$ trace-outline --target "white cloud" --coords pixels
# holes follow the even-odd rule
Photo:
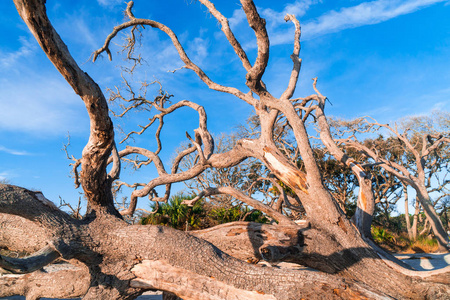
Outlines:
[[[188,43],[187,52],[190,53],[190,57],[192,61],[196,64],[200,64],[207,58],[208,54],[208,40],[203,39],[199,37],[197,37]]]
[[[353,28],[361,26],[380,23],[396,17],[414,12],[428,6],[445,1],[446,0],[414,0],[410,1],[394,0],[374,0],[376,1],[364,2],[355,6],[342,8],[337,11],[333,10],[326,13],[311,22],[302,23],[302,40],[308,39],[329,33],[336,32],[349,28]],[[271,33],[271,45],[292,43],[293,37],[293,26],[290,29]],[[297,12],[297,17],[305,13],[309,6],[315,3],[314,1],[308,1],[312,3],[303,3],[290,9]],[[270,18],[280,18],[282,14],[287,10],[287,6],[282,13],[272,13]]]
[[[77,31],[76,36],[82,36],[83,38],[84,39],[80,39],[91,47],[89,48],[95,49],[99,48],[102,42],[97,39],[91,31],[87,25],[84,19],[80,18],[78,18],[72,24],[76,29]]]
[[[278,12],[270,8],[261,9],[257,8],[261,16],[266,19],[267,25],[270,27],[277,25],[284,22],[284,18],[286,14],[292,14],[299,18],[305,15],[307,11],[311,6],[316,4],[322,2],[321,0],[303,0],[299,1],[295,1],[294,3],[290,3],[286,4],[281,12]],[[233,13],[232,17],[228,19],[230,26],[234,29],[238,25],[247,19],[244,12],[242,9],[236,9]]]
[[[321,2],[320,0],[305,0],[301,1],[296,1],[293,3],[287,4],[281,12],[277,12],[269,8],[261,10],[261,14],[266,20],[270,27],[271,26],[277,25],[284,22],[284,18],[286,14],[290,14],[295,15],[298,19],[305,15],[307,11],[311,6]]]
[[[122,3],[127,2],[123,0],[97,0],[98,3],[103,6],[115,6]]]
[[[320,17],[315,21],[308,23],[303,26],[303,33],[308,36],[339,31],[348,28],[352,28],[365,25],[380,23],[396,17],[414,12],[425,7],[439,2],[443,2],[443,0],[417,0],[405,2],[406,1],[398,1],[379,0],[375,1],[362,3],[356,6],[341,9],[340,11],[331,11]]]
[[[0,150],[1,152],[5,152],[9,154],[21,156],[26,155],[32,155],[26,151],[21,151],[8,148],[1,145],[0,146]]]
[[[423,105],[422,113],[424,110],[426,114],[431,114],[433,111],[438,110],[443,111],[447,110],[450,106],[450,88],[440,89],[429,93],[417,96],[417,102]]]
[[[17,177],[17,173],[16,175],[15,172],[10,170],[5,170],[7,171],[0,171],[0,181],[6,181],[6,183],[9,183],[11,179],[12,178]]]
[[[32,36],[28,37],[20,36],[19,41],[21,45],[19,49],[15,52],[3,53],[0,52],[0,65],[3,69],[13,67],[19,60],[23,58],[31,55],[35,52],[38,47],[37,44]]]
[[[246,20],[246,16],[243,10],[241,9],[238,9],[234,10],[232,17],[228,19],[230,26],[233,29],[238,25],[245,20]]]
[[[151,53],[155,56],[155,60],[151,62],[152,66],[161,72],[166,72],[170,70],[174,70],[184,66],[184,65],[180,58],[176,49],[171,42],[163,41],[162,43],[164,46],[159,49],[158,53]],[[150,51],[153,52],[152,48]]]
[[[63,80],[62,77],[60,80],[39,75],[29,71],[22,70],[20,77],[14,76],[0,80],[0,88],[2,91],[2,95],[0,99],[0,130],[5,130],[17,132],[25,132],[43,136],[57,134],[64,134],[69,130],[72,132],[83,131],[89,123],[84,114],[84,106],[81,100]]]

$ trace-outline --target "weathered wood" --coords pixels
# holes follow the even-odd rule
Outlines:
[[[215,299],[219,300],[238,299],[262,299],[277,299],[272,295],[267,295],[262,292],[254,291],[248,291],[236,288],[232,286],[216,280],[210,277],[199,275],[193,272],[187,271],[182,268],[176,268],[163,261],[153,261],[145,260],[136,266],[131,270],[138,278],[131,281],[131,286],[138,288],[149,289],[168,290],[185,300],[204,300]]]
[[[39,269],[51,263],[61,256],[54,248],[50,246],[46,246],[46,247],[31,255],[25,257],[19,258],[14,258],[0,255],[0,268],[10,271],[14,273],[29,273]]]
[[[8,297],[16,295],[25,295],[27,300],[34,300],[42,297],[51,298],[63,298],[61,299],[81,297],[85,294],[89,287],[90,283],[88,269],[84,266],[80,264],[76,266],[67,263],[61,264],[51,265],[45,268],[41,271],[36,271],[32,273],[23,275],[9,274],[0,275],[0,297]]]
[[[212,228],[196,231],[191,231],[188,233],[199,238],[209,241],[223,251],[232,256],[245,261],[258,261],[263,259],[270,262],[289,261],[296,261],[296,257],[302,252],[304,244],[304,236],[301,229],[308,228],[308,224],[286,226],[272,225],[244,222],[233,222],[216,226]]]

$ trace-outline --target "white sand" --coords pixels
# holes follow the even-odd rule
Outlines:
[[[436,270],[444,268],[450,265],[450,253],[435,254],[423,253],[417,253],[413,254],[394,254],[397,258],[408,264],[418,271],[425,271]]]

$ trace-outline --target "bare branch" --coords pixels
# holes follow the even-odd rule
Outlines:
[[[193,206],[197,201],[204,197],[221,194],[226,194],[230,195],[252,207],[264,213],[275,220],[279,222],[279,224],[295,224],[294,222],[285,216],[259,201],[252,198],[246,195],[240,191],[234,188],[230,187],[220,187],[214,188],[210,187],[202,192],[195,198],[191,200],[184,200],[183,203],[189,206]]]
[[[77,265],[77,266],[67,263],[52,265],[43,268],[43,270],[21,275],[15,274],[5,274],[0,277],[0,297],[6,297],[7,300],[11,296],[18,295],[22,295],[31,300],[43,298],[60,299],[70,299],[84,296],[90,285],[90,276],[88,267]]]
[[[102,181],[106,176],[106,162],[110,154],[114,138],[113,124],[110,119],[106,100],[99,86],[93,81],[91,77],[80,68],[69,52],[67,47],[53,27],[47,16],[46,12],[45,1],[25,0],[14,0],[18,12],[50,60],[76,93],[80,96],[84,103],[90,118],[90,135],[88,143],[83,151],[82,166],[83,173],[81,177],[81,181],[85,194],[93,209],[98,206],[107,207],[110,212],[114,213],[112,195],[106,194],[108,189],[103,189],[106,183]]]
[[[291,53],[291,58],[293,62],[293,67],[290,78],[288,86],[279,99],[290,99],[293,95],[298,81],[298,77],[300,72],[301,64],[302,60],[299,58],[300,46],[300,39],[301,33],[300,24],[294,15],[288,14],[284,17],[286,22],[291,21],[293,22],[295,27],[294,50],[292,54]]]
[[[73,155],[69,155],[68,148],[70,145],[70,135],[68,135],[68,143],[63,145],[63,149],[66,154],[67,158],[68,159],[73,161],[74,162],[68,165],[72,166],[72,172],[74,176],[74,182],[76,190],[80,185],[79,177],[78,168],[81,164],[81,159],[76,159]]]
[[[32,191],[12,185],[0,184],[0,213],[16,215],[39,223],[50,230],[56,230],[68,224],[72,224],[75,220],[59,209],[49,200],[45,198],[41,192],[36,192]]]
[[[260,17],[255,5],[252,0],[241,0],[242,7],[247,17],[247,20],[250,26],[254,31],[256,36],[258,49],[257,53],[257,57],[255,62],[252,68],[248,72],[246,76],[247,86],[253,91],[259,95],[262,93],[268,93],[265,89],[261,84],[261,79],[266,69],[269,57],[269,40],[267,32],[265,27],[266,23],[265,20]]]
[[[61,196],[59,196],[60,202],[59,208],[60,207],[68,207],[71,212],[72,216],[76,219],[82,219],[82,215],[80,213],[82,207],[81,206],[81,197],[79,197],[77,205],[74,209],[71,204],[66,202],[67,201],[63,200]]]
[[[21,258],[13,258],[5,256],[0,256],[0,267],[14,273],[30,273],[43,267],[51,263],[61,256],[52,246],[48,246],[31,255]]]
[[[119,32],[127,28],[141,25],[142,26],[147,25],[160,30],[167,34],[175,47],[181,59],[185,64],[185,68],[189,69],[195,72],[197,75],[210,89],[231,94],[252,105],[257,101],[250,95],[242,93],[241,91],[235,88],[223,86],[212,81],[205,73],[205,72],[190,60],[174,32],[168,27],[158,22],[152,20],[135,18],[134,16],[130,15],[129,16],[131,20],[115,27],[110,35],[108,35],[102,48],[94,52],[94,62],[100,53],[107,52],[109,56],[110,54],[109,46],[111,41],[117,34]]]
[[[108,175],[109,179],[111,182],[119,178],[120,172],[121,167],[120,158],[115,142],[114,141],[112,152],[113,166],[111,170]]]
[[[201,173],[208,168],[212,167],[217,168],[224,168],[234,166],[253,154],[251,151],[247,150],[242,146],[243,142],[240,142],[231,150],[225,153],[213,154],[203,163],[198,163],[188,170],[180,173],[167,174],[163,168],[162,163],[158,170],[160,176],[152,180],[144,187],[142,189],[133,191],[131,195],[129,208],[125,211],[120,212],[123,214],[133,214],[136,208],[138,197],[143,197],[148,195],[156,186],[165,185],[169,185],[173,183],[187,180],[199,175]],[[142,153],[151,151],[143,149],[139,149]],[[131,150],[137,147],[128,147],[126,148]],[[159,158],[155,160],[160,162]]]
[[[147,289],[151,289],[168,290],[185,299],[207,299],[213,297],[215,299],[226,299],[242,297],[246,299],[263,300],[276,299],[275,296],[262,294],[255,291],[250,291],[239,289],[220,281],[219,282],[209,277],[196,274],[196,273],[187,271],[181,268],[177,268],[172,266],[166,262],[162,261],[153,261],[147,260],[135,266],[132,270],[136,277],[131,283],[132,286]],[[188,273],[189,282],[184,285],[178,284],[174,284],[174,279],[172,274],[176,274],[180,272]],[[225,298],[221,295],[226,295]]]
[[[241,60],[244,67],[249,72],[252,67],[245,52],[242,48],[240,44],[235,37],[229,26],[228,20],[220,13],[210,1],[206,0],[198,0],[206,7],[207,7],[210,12],[220,23],[222,27],[221,28],[234,50],[237,55]]]

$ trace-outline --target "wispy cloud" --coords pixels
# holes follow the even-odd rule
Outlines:
[[[119,4],[126,2],[122,0],[97,0],[97,2],[101,5],[106,7],[111,6],[115,6]]]
[[[286,14],[292,14],[299,18],[305,15],[307,11],[311,6],[323,2],[320,0],[301,0],[286,4],[282,11],[278,12],[270,8],[259,9],[261,16],[266,19],[268,26],[271,27],[284,22],[284,18]],[[241,9],[236,9],[233,13],[232,17],[229,20],[230,25],[232,28],[236,26],[246,20],[245,12]]]
[[[98,48],[100,43],[102,42],[97,39],[96,39],[94,35],[89,28],[84,19],[80,18],[78,18],[73,24],[73,25],[77,32],[77,36],[83,36],[83,42],[84,42],[89,45],[92,49],[94,49]]]
[[[10,180],[13,178],[18,177],[15,171],[13,170],[3,170],[5,171],[0,171],[0,181],[3,181],[7,183],[10,183]]]
[[[344,8],[338,11],[331,11],[320,17],[316,20],[306,24],[303,27],[303,31],[306,36],[305,38],[309,38],[316,35],[320,35],[328,33],[361,26],[380,23],[396,17],[414,12],[423,8],[440,2],[444,2],[446,0],[426,0],[402,1],[379,0],[375,1],[362,3],[356,6]]]
[[[238,9],[234,10],[232,17],[228,19],[230,25],[232,29],[233,29],[242,22],[246,19],[246,17],[244,11],[241,9]]]
[[[430,115],[433,111],[438,110],[445,110],[449,107],[450,103],[450,88],[443,88],[445,89],[441,89],[433,91],[433,92],[421,95],[418,95],[417,100],[417,102],[424,106],[422,111]],[[430,106],[430,102],[434,104]],[[432,99],[432,101],[429,100]]]
[[[32,154],[30,152],[24,151],[16,150],[5,147],[1,145],[0,146],[0,152],[4,152],[10,154],[19,156],[30,155]]]
[[[6,172],[0,172],[0,181],[6,180],[7,179],[9,174]]]
[[[437,3],[445,2],[448,0],[414,0],[410,1],[396,0],[374,0],[376,1],[364,2],[355,6],[347,7],[336,10],[332,10],[326,13],[314,20],[302,22],[302,40],[306,40],[326,34],[340,31],[345,29],[380,23],[392,19],[396,17],[414,12]],[[270,9],[265,9],[262,14],[267,20],[269,24],[269,28],[274,27],[273,24],[280,23],[286,13],[294,14],[299,19],[306,14],[307,10],[313,5],[321,1],[308,0],[306,1],[298,1],[285,7],[282,12],[276,12]],[[272,45],[292,43],[293,36],[293,26],[285,30],[277,30],[274,28],[270,31]],[[237,12],[233,16],[233,21],[244,20]],[[252,48],[251,43],[245,46]]]
[[[277,12],[272,9],[268,8],[261,11],[261,15],[265,18],[270,27],[284,22],[284,17],[288,14],[292,14],[299,18],[303,17],[306,13],[310,7],[323,1],[319,0],[305,0],[301,1],[296,1],[292,3],[287,4],[281,12]]]
[[[2,96],[0,99],[0,129],[18,132],[25,132],[41,136],[65,134],[68,130],[72,131],[83,131],[87,125],[86,116],[82,114],[84,108],[82,102],[62,79],[53,78],[49,76],[37,74],[33,71],[22,69],[19,75],[13,74],[12,78],[2,78],[0,81],[0,88],[2,91]],[[28,74],[24,79],[23,74]],[[23,76],[20,79],[16,76]]]
[[[15,65],[18,61],[24,57],[31,55],[38,48],[37,44],[31,36],[27,38],[27,37],[22,36],[18,38],[21,45],[19,49],[17,51],[6,53],[1,53],[0,51],[0,66],[3,68],[9,68]]]
[[[189,52],[191,57],[192,55],[192,60],[198,64],[201,64],[206,57],[208,57],[208,40],[200,37],[197,37],[188,43],[187,48],[188,54]]]
[[[389,103],[371,110],[361,112],[359,115],[367,115],[373,117],[381,122],[392,122],[392,120],[396,120],[406,116],[415,116],[432,115],[434,111],[445,111],[448,106],[449,108],[450,100],[450,88],[446,88],[430,93],[421,94],[417,94],[415,99],[410,99],[409,102],[410,105],[406,105],[402,98],[404,96],[392,96]],[[430,99],[433,99],[433,105],[430,104]],[[419,91],[415,92],[419,93]]]

